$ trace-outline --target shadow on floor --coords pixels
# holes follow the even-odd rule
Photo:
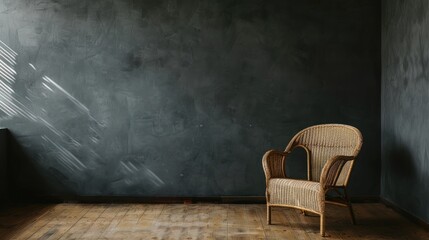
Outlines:
[[[41,217],[53,209],[55,205],[39,204],[35,205],[34,204],[30,205],[19,205],[13,206],[0,210],[0,239],[8,239],[13,237],[18,231],[22,232],[25,228],[35,222]]]

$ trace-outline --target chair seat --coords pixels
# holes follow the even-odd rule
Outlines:
[[[316,182],[302,180],[283,178],[274,178],[269,180],[269,185],[268,189],[269,197],[269,204],[277,204],[284,205],[301,208],[314,211],[315,212],[320,213],[320,205],[319,201],[320,183]]]

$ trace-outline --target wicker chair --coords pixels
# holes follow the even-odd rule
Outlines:
[[[289,207],[300,209],[305,215],[306,211],[320,215],[320,234],[325,237],[325,204],[330,203],[342,206],[348,207],[352,220],[355,225],[355,220],[353,210],[347,195],[346,188],[353,165],[354,161],[360,150],[362,143],[362,136],[359,130],[351,126],[338,124],[324,124],[306,128],[294,136],[287,146],[284,152],[272,150],[266,152],[262,159],[262,163],[266,178],[267,222],[271,225],[271,207]],[[297,147],[303,148],[307,154],[307,180],[289,179],[285,173],[285,161],[289,153]],[[335,200],[327,201],[326,194],[329,190],[333,190],[341,196],[340,200]]]

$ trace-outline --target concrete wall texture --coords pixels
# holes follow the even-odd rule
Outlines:
[[[0,208],[3,208],[4,204],[8,202],[9,200],[9,174],[8,169],[9,151],[8,152],[9,147],[9,143],[8,141],[9,137],[9,133],[7,129],[0,129]]]
[[[0,56],[2,60],[0,112],[0,125],[9,128],[13,137],[13,185],[16,192],[48,196],[82,195],[101,196],[189,196],[264,195],[265,181],[261,165],[261,157],[269,148],[283,149],[294,134],[309,125],[324,123],[342,123],[356,126],[362,131],[365,141],[351,178],[350,189],[353,196],[378,196],[380,172],[380,2],[371,0],[287,1],[233,0],[157,0],[151,1],[115,0],[46,0],[42,1],[0,0]],[[289,168],[300,168],[294,162]]]
[[[429,2],[425,0],[409,1],[382,1],[382,86],[381,90],[382,148],[381,197],[387,200],[423,220],[429,223],[429,210],[428,206],[429,196],[429,96]]]

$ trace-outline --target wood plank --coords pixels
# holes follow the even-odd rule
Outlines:
[[[123,204],[125,205],[120,204],[116,204],[116,205],[111,206],[111,208],[116,208],[116,214],[110,223],[106,228],[101,234],[99,238],[100,239],[108,239],[113,238],[113,237],[117,231],[117,226],[126,215],[131,209],[130,205]]]
[[[83,208],[79,205],[75,204],[63,204],[58,207],[64,211],[59,212],[55,212],[48,218],[42,220],[45,224],[39,229],[32,234],[28,239],[58,239],[76,222],[77,222],[88,209],[87,208]]]
[[[88,209],[82,217],[75,223],[64,233],[60,239],[80,239],[81,236],[93,225],[103,212],[107,210],[109,205],[105,204],[98,204],[96,205],[83,205],[83,208]]]
[[[265,233],[266,239],[279,239],[283,238],[288,239],[295,239],[297,236],[293,232],[288,226],[288,222],[286,218],[286,214],[282,211],[293,211],[290,209],[284,209],[274,208],[272,212],[272,224],[268,225],[266,221],[266,205],[257,205],[259,209],[259,213],[260,221]]]
[[[36,232],[43,227],[50,221],[54,218],[59,214],[65,211],[65,209],[58,205],[56,205],[46,213],[39,218],[34,221],[29,225],[24,227],[21,231],[15,234],[10,238],[13,239],[26,239],[30,237]]]
[[[52,205],[40,205],[36,204],[34,205],[30,205],[22,207],[14,207],[9,210],[2,213],[0,221],[0,239],[15,239],[15,235],[20,234],[23,232],[45,215],[47,214],[56,207]]]
[[[319,234],[319,216],[303,216],[299,210],[284,208],[273,208],[272,215],[272,225],[266,225],[266,205],[258,204],[120,204],[60,204],[46,206],[32,205],[7,211],[0,212],[0,229],[1,239],[322,239]],[[327,209],[327,220],[326,231],[330,239],[429,239],[429,233],[407,219],[381,204],[355,204],[354,207],[358,225],[351,224],[347,209],[330,205]]]
[[[95,239],[99,238],[102,234],[110,225],[113,219],[114,219],[121,209],[115,206],[108,206],[108,208],[95,220],[91,226],[83,235],[78,238],[83,239]]]

